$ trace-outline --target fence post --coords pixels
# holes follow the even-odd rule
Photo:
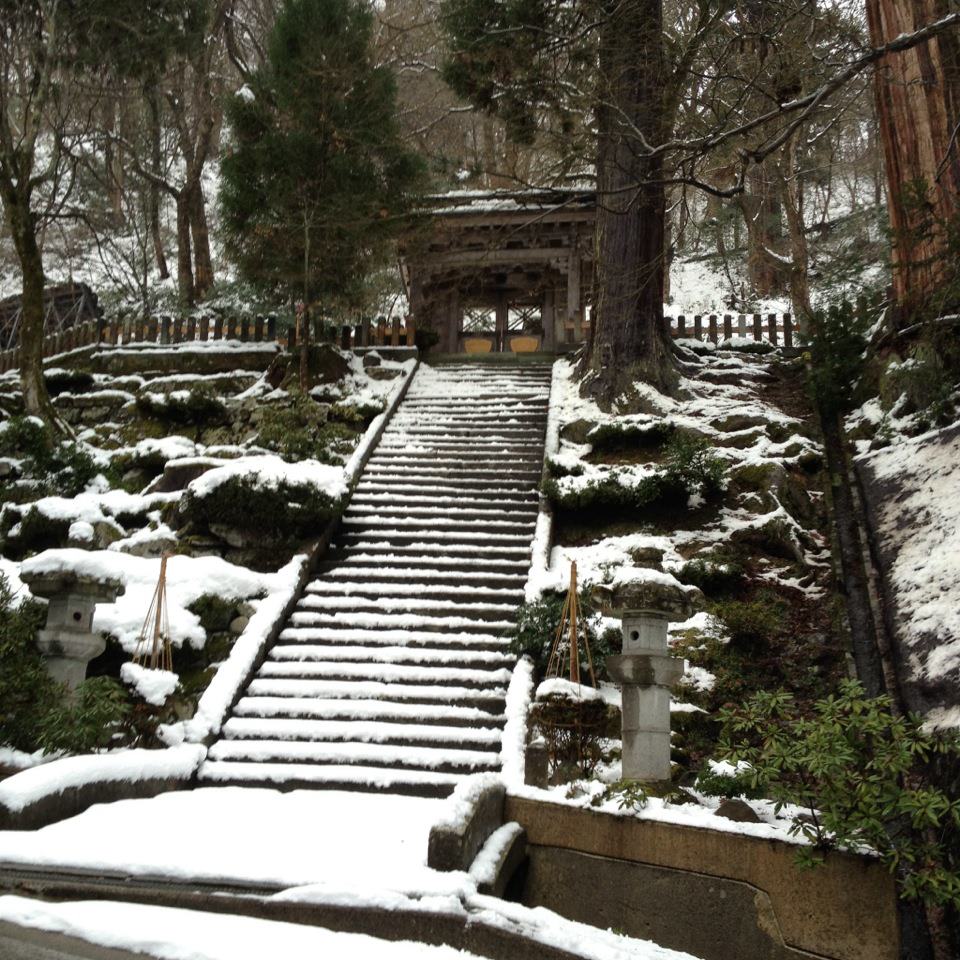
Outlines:
[[[191,314],[187,319],[186,332],[186,338],[188,342],[193,342],[196,338],[197,321],[195,315]]]
[[[783,315],[784,321],[784,346],[791,349],[793,345],[793,328],[792,317],[790,313],[786,313]]]
[[[406,321],[406,341],[408,347],[414,347],[416,344],[416,330],[415,321],[412,316],[407,316]]]
[[[160,343],[165,345],[170,343],[171,319],[169,315],[164,314],[160,318]]]
[[[264,325],[264,318],[262,314],[257,314],[254,321],[254,341],[258,343],[263,341]]]
[[[760,314],[753,314],[753,339],[756,341],[762,341],[762,318]]]
[[[777,321],[776,314],[770,313],[768,316],[768,336],[771,343],[775,345],[778,343]]]
[[[717,344],[718,340],[718,332],[717,315],[710,315],[708,321],[708,338],[713,344]]]
[[[209,333],[210,319],[208,314],[203,314],[200,319],[199,330],[199,340],[204,341],[208,340]]]
[[[686,319],[685,315],[681,314],[677,318],[677,334],[679,338],[685,338],[686,334]]]
[[[353,339],[352,341],[354,348],[361,346],[362,338],[362,328],[359,322],[352,327],[353,335]]]
[[[702,339],[702,315],[694,315],[694,338],[699,341]]]
[[[737,318],[737,334],[738,338],[745,339],[746,337],[746,315],[740,313]]]
[[[267,339],[270,341],[276,341],[277,337],[277,320],[276,316],[271,314],[267,316]]]
[[[369,317],[364,317],[361,321],[361,344],[364,348],[370,345],[371,323]]]
[[[377,322],[376,340],[375,343],[376,346],[384,346],[386,343],[386,322],[384,317],[378,317]]]
[[[732,339],[732,316],[726,313],[723,318],[723,330],[724,340],[728,340]]]
[[[213,335],[213,339],[216,341],[223,339],[223,319],[222,315],[217,314],[214,316]]]
[[[240,325],[240,340],[243,342],[249,342],[250,336],[250,319],[247,315],[241,318]]]

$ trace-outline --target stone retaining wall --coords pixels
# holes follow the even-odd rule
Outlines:
[[[795,865],[793,845],[733,833],[640,819],[508,796],[504,818],[519,822],[527,832],[529,859],[522,901],[529,906],[543,906],[569,918],[654,941],[666,947],[687,951],[704,960],[789,960],[812,957],[834,960],[896,960],[898,949],[897,914],[893,878],[880,865],[865,858],[831,853],[824,867],[802,871]]]

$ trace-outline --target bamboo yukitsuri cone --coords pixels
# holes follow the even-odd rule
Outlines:
[[[166,571],[169,554],[162,554],[159,577],[146,617],[138,638],[134,658],[136,664],[154,669],[172,671],[172,648],[170,638],[167,599]]]

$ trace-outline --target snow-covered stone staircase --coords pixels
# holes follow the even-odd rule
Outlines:
[[[513,663],[506,638],[523,597],[538,506],[551,371],[547,364],[488,364],[461,362],[435,367],[421,367],[368,464],[345,513],[340,534],[259,671],[235,707],[199,774],[204,782],[390,791],[443,796],[466,774],[499,770],[506,692]]]

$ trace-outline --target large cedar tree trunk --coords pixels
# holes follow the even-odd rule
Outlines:
[[[960,117],[960,40],[955,31],[947,31],[906,51],[887,55],[876,67],[875,90],[886,169],[889,213],[894,239],[893,281],[896,301],[909,312],[925,306],[941,291],[946,273],[956,268],[949,254],[946,226],[960,216],[960,149],[955,134]],[[867,0],[866,5],[872,43],[881,45],[939,19],[949,12],[949,0]],[[911,184],[925,183],[929,205],[910,203]]]
[[[599,72],[603,80],[597,114],[598,126],[597,296],[589,391],[607,405],[639,379],[667,391],[673,386],[674,374],[671,349],[663,321],[665,196],[660,158],[643,155],[638,133],[650,144],[662,143],[664,128],[664,59],[662,41],[662,13],[660,0],[605,0],[601,32]]]
[[[748,246],[748,269],[751,287],[756,295],[762,298],[777,296],[783,292],[784,280],[782,268],[768,250],[782,254],[783,234],[782,207],[775,177],[770,176],[766,163],[751,165],[747,177],[748,191],[741,196],[740,204],[747,230]]]
[[[160,186],[155,180],[151,180],[148,187],[148,211],[150,230],[159,278],[164,281],[169,275],[160,224]],[[154,85],[147,90],[146,97],[149,113],[151,160],[153,172],[159,177],[162,167],[161,122],[159,93]]]
[[[191,193],[190,213],[194,260],[194,291],[196,298],[202,300],[213,285],[214,277],[210,249],[209,232],[202,186],[198,181]]]
[[[176,196],[177,258],[177,273],[179,298],[183,306],[193,306],[195,301],[195,294],[192,261],[191,234],[191,196],[184,188]]]

